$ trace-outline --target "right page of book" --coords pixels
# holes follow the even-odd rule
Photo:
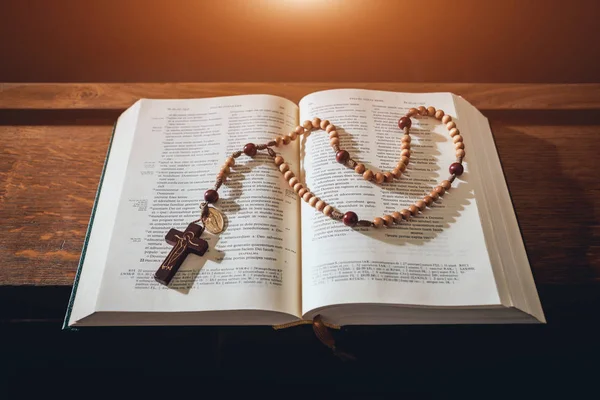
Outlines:
[[[488,306],[501,304],[500,298],[486,247],[477,205],[478,181],[477,170],[469,170],[469,153],[478,150],[466,148],[465,171],[452,185],[447,194],[410,221],[383,228],[351,228],[322,214],[304,202],[301,206],[302,232],[302,283],[303,313],[334,304],[371,303],[431,306]],[[314,194],[341,212],[355,211],[361,219],[369,220],[406,208],[429,193],[440,182],[449,177],[448,166],[456,160],[454,144],[445,126],[435,118],[412,118],[410,163],[402,177],[391,183],[376,184],[365,180],[352,169],[337,163],[325,131],[314,131],[304,142],[301,150],[303,179]],[[312,93],[300,101],[300,121],[316,117],[329,120],[338,127],[341,148],[347,150],[353,159],[376,172],[393,170],[400,158],[402,132],[398,126],[398,119],[412,107],[432,106],[453,116],[459,130],[462,123],[456,113],[452,96],[448,93],[415,94],[353,89],[344,89]]]

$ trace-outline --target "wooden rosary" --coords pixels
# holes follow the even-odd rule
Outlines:
[[[305,121],[290,133],[263,144],[247,143],[241,151],[236,151],[228,157],[217,175],[215,186],[204,193],[204,201],[200,204],[201,218],[189,224],[184,233],[173,228],[167,233],[165,240],[174,247],[155,274],[155,280],[167,286],[189,253],[193,253],[202,256],[208,248],[208,243],[199,237],[205,229],[214,234],[222,232],[224,228],[224,220],[220,211],[209,205],[217,202],[219,198],[218,191],[227,178],[235,164],[235,160],[243,154],[253,158],[261,150],[266,150],[291,188],[306,202],[318,211],[335,220],[340,220],[349,227],[359,226],[380,228],[400,223],[422,212],[450,189],[453,181],[464,172],[462,162],[465,155],[463,139],[451,116],[433,107],[422,107],[410,108],[406,115],[399,119],[398,126],[403,132],[400,159],[392,171],[374,172],[352,158],[347,151],[340,148],[339,135],[335,126],[327,120],[316,118]],[[319,198],[297,178],[281,155],[276,154],[272,148],[287,145],[303,134],[309,134],[313,131],[322,130],[328,134],[337,162],[353,169],[366,180],[382,184],[400,178],[409,163],[411,152],[410,128],[412,123],[411,116],[433,117],[445,124],[453,141],[456,151],[456,161],[449,166],[450,177],[444,180],[422,199],[415,202],[407,208],[381,217],[375,217],[372,221],[359,219],[358,215],[352,211],[342,213]]]

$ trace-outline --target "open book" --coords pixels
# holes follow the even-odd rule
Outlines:
[[[487,119],[464,99],[449,93],[422,94],[346,89],[311,93],[297,104],[269,94],[182,100],[139,100],[118,118],[99,188],[65,322],[66,326],[147,325],[277,325],[321,315],[323,321],[335,324],[428,324],[545,322],[512,204]],[[199,216],[199,204],[227,156],[249,142],[264,143],[292,130],[299,122],[316,117],[329,120],[339,128],[341,145],[358,161],[376,170],[390,170],[399,158],[401,135],[396,122],[409,108],[421,105],[433,106],[453,116],[463,136],[466,150],[465,173],[454,182],[448,194],[409,222],[382,229],[348,227],[322,214],[297,197],[264,151],[252,159],[240,156],[215,205],[226,217],[226,230],[219,235],[203,234],[210,247],[204,256],[189,255],[168,287],[155,283],[153,275],[171,249],[164,239],[170,228],[183,229]],[[318,131],[289,145],[275,148],[316,195],[342,212],[353,210],[362,218],[369,219],[408,207],[448,176],[447,168],[455,159],[455,149],[445,127],[432,118],[412,118],[412,156],[407,171],[399,180],[380,186],[362,179],[352,170],[336,163],[326,134]]]

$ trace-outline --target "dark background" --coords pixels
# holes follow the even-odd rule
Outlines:
[[[600,82],[600,1],[491,0],[426,1],[390,0],[282,0],[149,1],[131,0],[80,1],[2,0],[0,4],[0,80],[6,82],[82,82],[268,81],[525,82]]]
[[[356,1],[352,0],[174,1],[44,1],[0,0],[0,82],[132,82],[257,81],[540,82],[567,83],[600,81],[600,1]],[[95,331],[61,332],[61,320],[69,295],[69,287],[4,288],[0,296],[0,389],[13,392],[8,398],[36,391],[82,397],[104,390],[116,396],[124,385],[137,392],[167,392],[170,397],[189,391],[196,397],[205,397],[209,392],[314,397],[340,391],[350,394],[364,392],[368,398],[387,392],[436,397],[481,397],[597,393],[594,383],[599,371],[598,294],[595,285],[566,288],[547,285],[539,292],[542,299],[561,299],[561,303],[544,303],[549,326],[474,326],[350,328],[336,334],[340,345],[359,357],[356,362],[342,362],[320,344],[307,326],[276,332],[269,328],[99,329]],[[25,289],[30,291],[31,304],[14,301],[18,290],[20,300]],[[32,321],[14,321],[13,316],[33,315]],[[53,299],[45,309],[38,306],[45,296]]]

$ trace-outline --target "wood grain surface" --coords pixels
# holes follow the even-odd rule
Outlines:
[[[545,304],[564,304],[563,300],[577,301],[578,296],[590,296],[597,300],[600,287],[600,188],[598,150],[600,135],[600,84],[552,85],[349,83],[345,84],[253,83],[175,84],[0,84],[0,219],[2,226],[0,237],[0,288],[12,286],[56,286],[67,289],[72,285],[113,124],[120,112],[139,98],[175,98],[206,97],[252,93],[268,93],[284,96],[296,102],[307,93],[330,88],[353,87],[400,91],[451,91],[464,97],[481,110],[490,120],[538,287],[541,293],[554,293],[552,286],[558,286],[577,295],[568,299],[550,296]]]
[[[47,83],[0,83],[0,109],[79,110],[123,110],[140,98],[195,98],[264,93],[285,97],[297,103],[305,95],[315,91],[340,88],[357,88],[411,92],[451,92],[461,95],[481,110],[600,110],[600,84],[509,84],[487,83],[476,84],[466,83],[394,83],[378,82],[374,83],[358,82],[312,83],[212,83]]]

